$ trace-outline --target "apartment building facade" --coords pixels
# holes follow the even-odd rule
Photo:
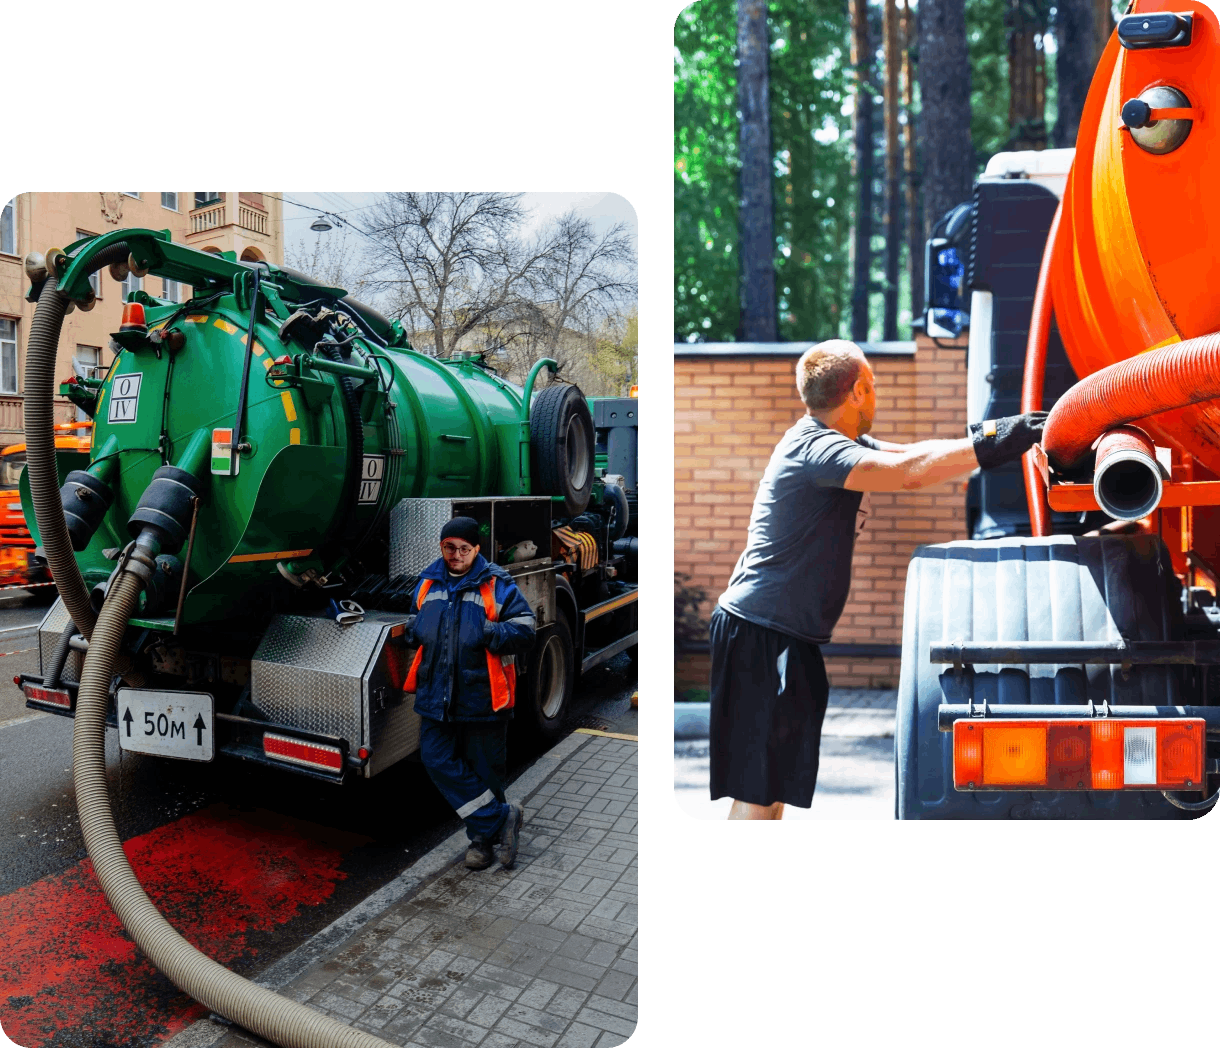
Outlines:
[[[72,193],[25,193],[4,204],[0,213],[0,447],[23,441],[23,404],[25,349],[35,305],[24,300],[28,285],[22,262],[26,253],[65,246],[80,239],[129,227],[168,229],[174,241],[211,252],[234,252],[237,259],[283,263],[283,216],[280,195],[263,192],[80,192]],[[57,364],[58,377],[104,373],[113,360],[109,334],[118,330],[125,298],[136,289],[178,303],[191,296],[190,287],[151,275],[116,283],[104,269],[92,278],[97,304],[88,312],[76,309],[64,319]],[[64,399],[57,409],[55,421],[71,421],[77,410]]]

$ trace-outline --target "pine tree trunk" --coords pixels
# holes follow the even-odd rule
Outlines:
[[[1044,148],[1047,142],[1044,117],[1046,84],[1045,51],[1039,46],[1045,31],[1044,17],[1022,0],[1009,0],[1005,21],[1008,39],[1010,103],[1009,114],[1010,139],[1009,148],[1016,150]]]
[[[852,29],[851,59],[855,72],[856,85],[853,122],[855,152],[854,173],[857,189],[853,246],[853,277],[851,323],[851,339],[858,342],[867,341],[869,336],[869,295],[871,279],[871,252],[874,158],[873,129],[873,93],[872,74],[873,60],[866,0],[849,0]]]
[[[912,52],[916,44],[915,38],[917,13],[912,11],[911,0],[907,0],[901,12],[903,103],[907,115],[904,142],[905,206],[907,225],[908,251],[908,265],[910,278],[912,318],[917,317],[923,312],[923,273],[925,233],[919,186],[917,124],[914,109],[914,88]]]
[[[898,76],[900,62],[898,32],[898,13],[896,0],[885,0],[883,17],[885,78],[884,94],[885,168],[885,282],[882,339],[890,341],[897,341],[898,301],[898,275],[902,233],[901,220],[899,135],[898,117],[899,101]]]
[[[1054,30],[1057,45],[1056,68],[1058,87],[1056,122],[1052,137],[1054,146],[1061,148],[1074,146],[1083,105],[1098,61],[1113,25],[1108,9],[1101,11],[1097,0],[1058,0]]]
[[[925,226],[928,230],[950,209],[970,199],[975,169],[975,159],[971,139],[970,72],[965,33],[964,0],[919,0],[919,80],[921,97],[920,134],[924,162],[922,184],[924,203]]]
[[[750,342],[772,342],[777,340],[773,190],[773,164],[769,112],[769,40],[766,0],[737,0],[738,103],[741,114],[740,133],[740,188],[739,231],[741,315],[740,340]]]

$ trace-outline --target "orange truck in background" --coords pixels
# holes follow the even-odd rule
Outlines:
[[[19,443],[0,448],[0,588],[51,585],[51,576],[47,567],[35,559],[35,543],[23,517],[18,486],[26,461],[26,443]],[[92,420],[55,424],[57,449],[86,451],[90,448]]]

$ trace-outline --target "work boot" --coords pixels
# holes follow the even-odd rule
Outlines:
[[[523,810],[519,805],[509,804],[509,810],[500,834],[500,839],[496,851],[496,856],[500,863],[502,868],[509,869],[514,865],[518,850],[520,831],[523,820]]]
[[[466,853],[465,860],[465,867],[474,870],[484,869],[491,865],[495,858],[495,854],[492,843],[481,839],[472,841]]]

